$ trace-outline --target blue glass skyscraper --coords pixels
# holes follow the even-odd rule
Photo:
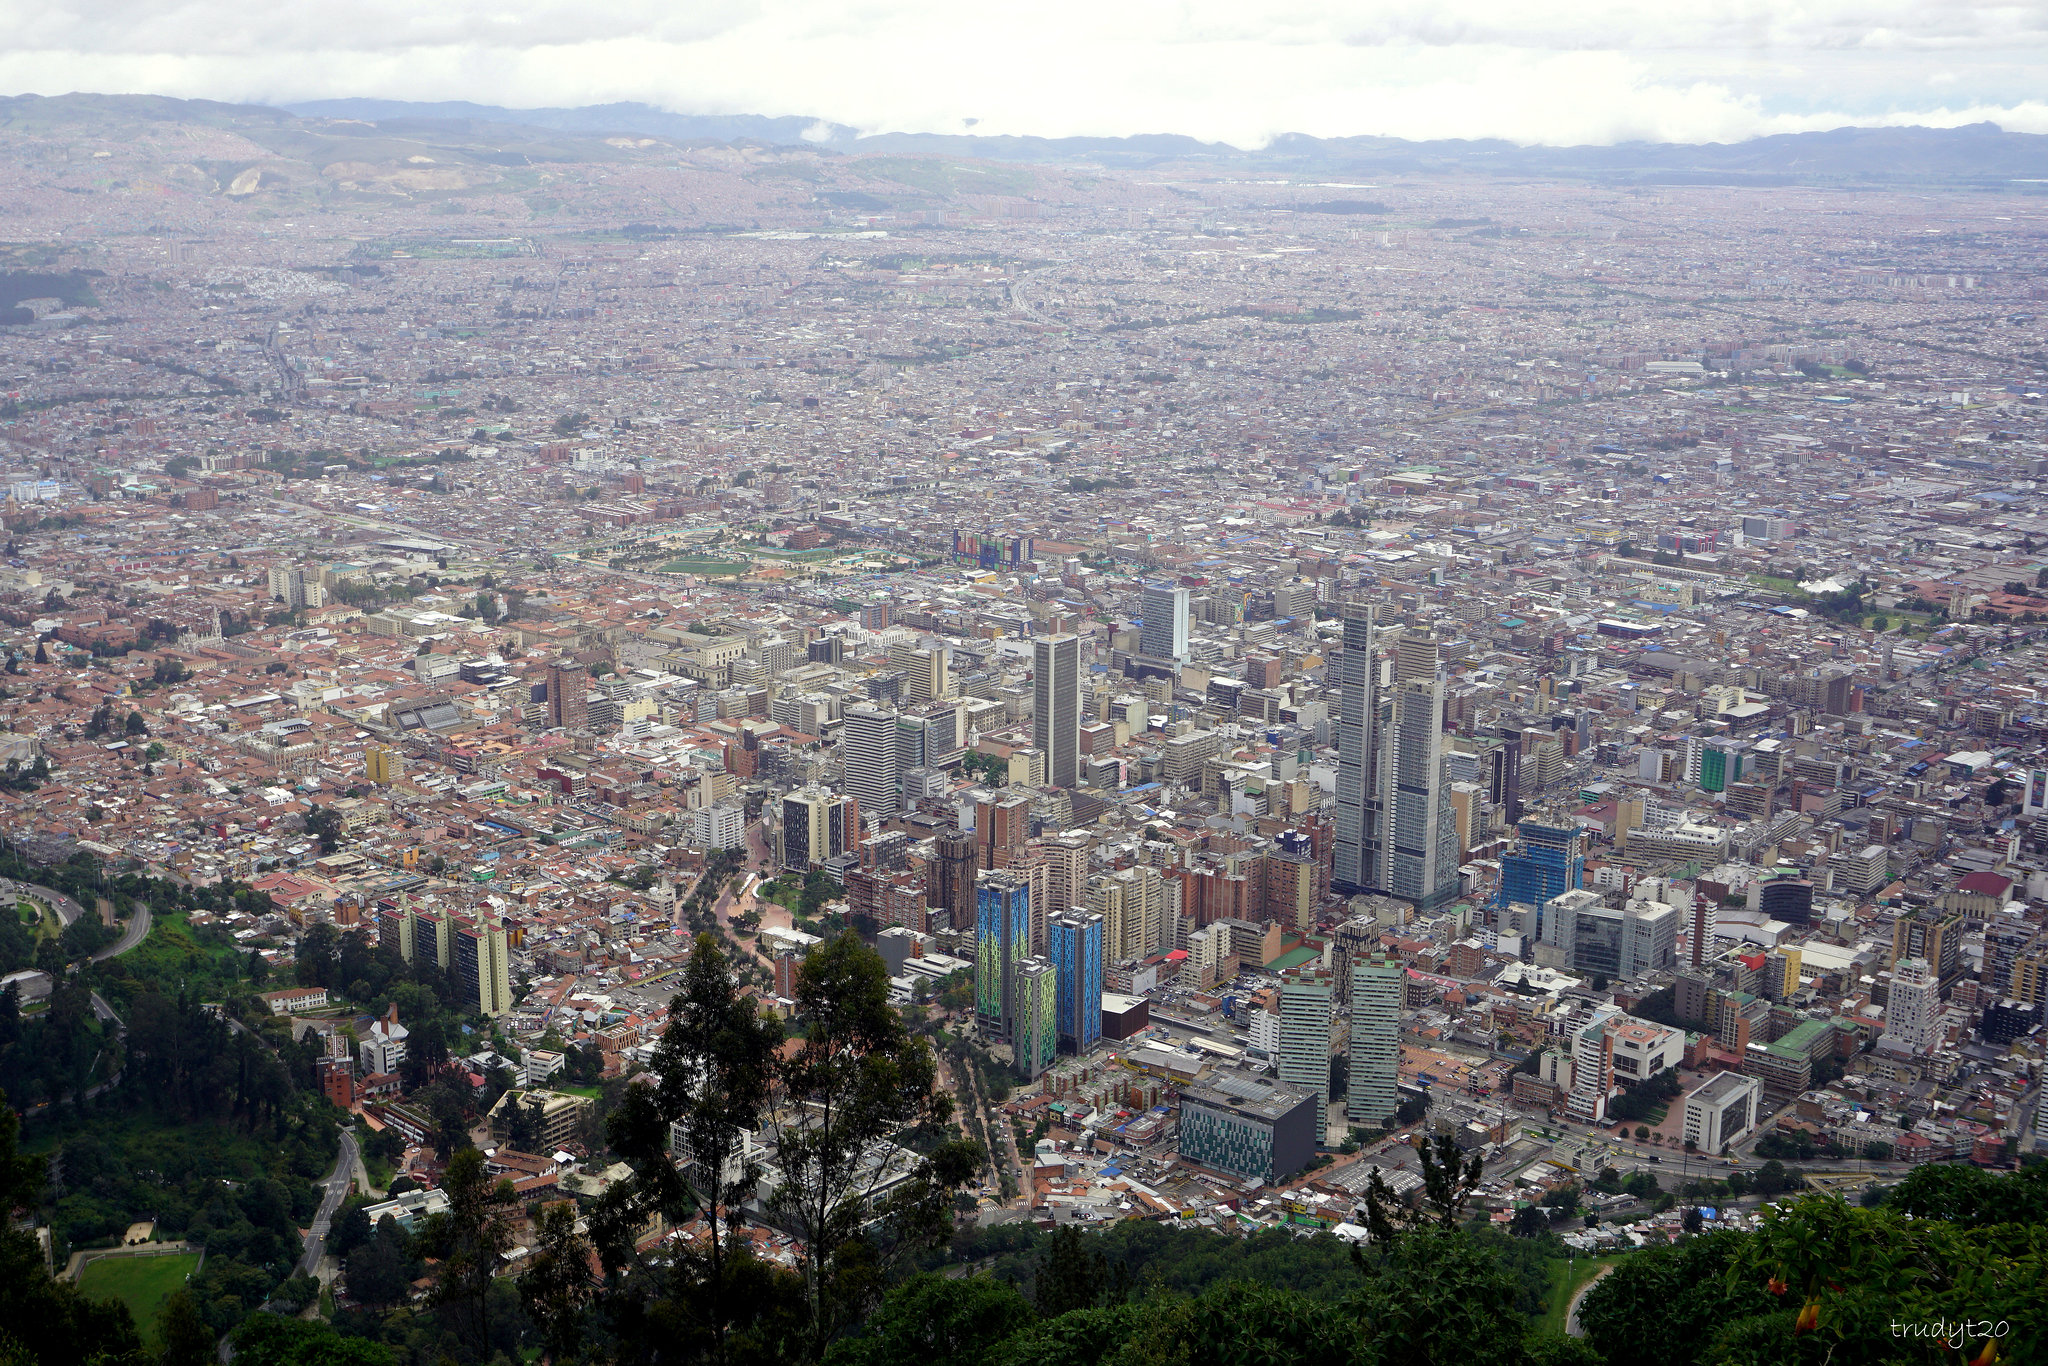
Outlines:
[[[1049,953],[1057,975],[1057,1010],[1060,1048],[1084,1055],[1100,1037],[1103,988],[1103,917],[1097,913],[1056,916],[1048,925]]]
[[[1498,906],[1518,901],[1539,909],[1558,894],[1581,887],[1583,880],[1583,833],[1578,828],[1553,825],[1536,819],[1525,819],[1517,826],[1521,846],[1503,856]]]
[[[993,870],[980,873],[977,880],[977,953],[975,969],[977,1013],[984,1030],[1006,1041],[1012,1039],[1018,1015],[1016,973],[1030,954],[1030,883],[1006,871]]]

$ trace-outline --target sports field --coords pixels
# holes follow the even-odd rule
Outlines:
[[[156,1316],[167,1298],[185,1284],[186,1277],[199,1268],[200,1256],[196,1253],[149,1256],[122,1256],[101,1258],[87,1263],[80,1274],[80,1290],[89,1297],[118,1299],[127,1305],[146,1341],[154,1341]]]

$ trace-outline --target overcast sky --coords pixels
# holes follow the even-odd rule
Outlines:
[[[677,112],[814,116],[872,131],[1109,135],[1170,131],[1255,147],[1277,134],[1503,137],[1526,143],[1601,143],[1632,139],[1718,141],[1857,123],[1957,124],[1988,119],[2018,131],[2048,133],[2048,3],[1984,5],[1924,0],[1414,0],[1348,4],[1314,0],[1047,0],[999,5],[943,0],[296,0],[0,0],[0,93],[137,92],[267,102],[352,96],[424,100],[463,99],[518,108],[639,100]]]

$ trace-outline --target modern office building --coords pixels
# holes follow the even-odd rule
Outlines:
[[[1049,956],[1057,974],[1058,1043],[1062,1049],[1085,1055],[1101,1036],[1104,982],[1103,917],[1079,910],[1054,917],[1049,921]]]
[[[1027,1081],[1036,1078],[1055,1061],[1058,1049],[1058,974],[1053,964],[1043,957],[1030,957],[1016,964],[1013,992],[1016,1015],[1011,1041],[1014,1065],[1019,1076]],[[1099,1029],[1099,997],[1096,1005]]]
[[[1393,1116],[1398,1104],[1399,1030],[1405,971],[1400,961],[1377,955],[1351,965],[1351,1010],[1346,1117],[1355,1124],[1374,1126]]]
[[[976,975],[977,1014],[984,1030],[994,1037],[1011,1040],[1017,1019],[1016,983],[1018,967],[1030,956],[1031,910],[1029,879],[1004,871],[982,871],[977,878]]]
[[[1762,1090],[1761,1084],[1756,1078],[1733,1072],[1720,1072],[1708,1078],[1684,1097],[1684,1139],[1702,1153],[1715,1154],[1746,1137],[1756,1123]]]
[[[1397,680],[1391,692],[1387,727],[1383,730],[1386,822],[1385,890],[1427,912],[1456,896],[1459,846],[1443,757],[1443,687],[1438,668],[1438,646],[1429,635],[1408,635],[1397,646]]]
[[[1188,620],[1189,590],[1173,582],[1145,584],[1142,595],[1139,653],[1152,659],[1171,660],[1181,665],[1189,662]]]
[[[558,658],[548,664],[546,678],[548,723],[551,728],[582,729],[588,725],[587,699],[588,675],[583,665],[569,658]]]
[[[1191,1083],[1182,1087],[1178,1144],[1180,1155],[1190,1162],[1251,1181],[1269,1184],[1303,1169],[1313,1157],[1320,1134],[1317,1095],[1260,1079],[1224,1074],[1208,1084]]]
[[[894,815],[901,809],[896,712],[865,705],[856,705],[845,708],[842,747],[846,790],[859,800],[862,812],[878,819]]]
[[[1079,638],[1071,634],[1059,634],[1034,640],[1033,745],[1046,755],[1046,783],[1063,788],[1073,788],[1079,783]]]
[[[1338,686],[1336,802],[1332,886],[1339,893],[1352,894],[1383,889],[1382,810],[1377,788],[1378,734],[1378,707],[1373,608],[1368,605],[1347,605],[1342,620],[1340,648],[1335,652],[1334,670]]]
[[[1327,971],[1306,969],[1282,973],[1280,988],[1280,1033],[1277,1072],[1279,1079],[1288,1085],[1316,1095],[1322,1113],[1327,1114],[1330,1091],[1330,1049],[1335,977]]]
[[[783,798],[780,834],[782,867],[805,872],[859,848],[861,839],[860,803],[857,798],[813,786],[788,794]]]
[[[1503,907],[1512,901],[1540,907],[1565,891],[1581,887],[1583,880],[1583,833],[1578,827],[1544,819],[1529,818],[1518,823],[1518,846],[1503,856],[1500,888],[1496,904]]]

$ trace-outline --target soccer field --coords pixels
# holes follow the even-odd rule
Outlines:
[[[127,1305],[146,1342],[155,1340],[155,1317],[170,1294],[184,1285],[186,1277],[198,1268],[201,1257],[196,1253],[151,1256],[104,1257],[88,1263],[80,1274],[80,1290],[89,1297],[118,1299]]]

